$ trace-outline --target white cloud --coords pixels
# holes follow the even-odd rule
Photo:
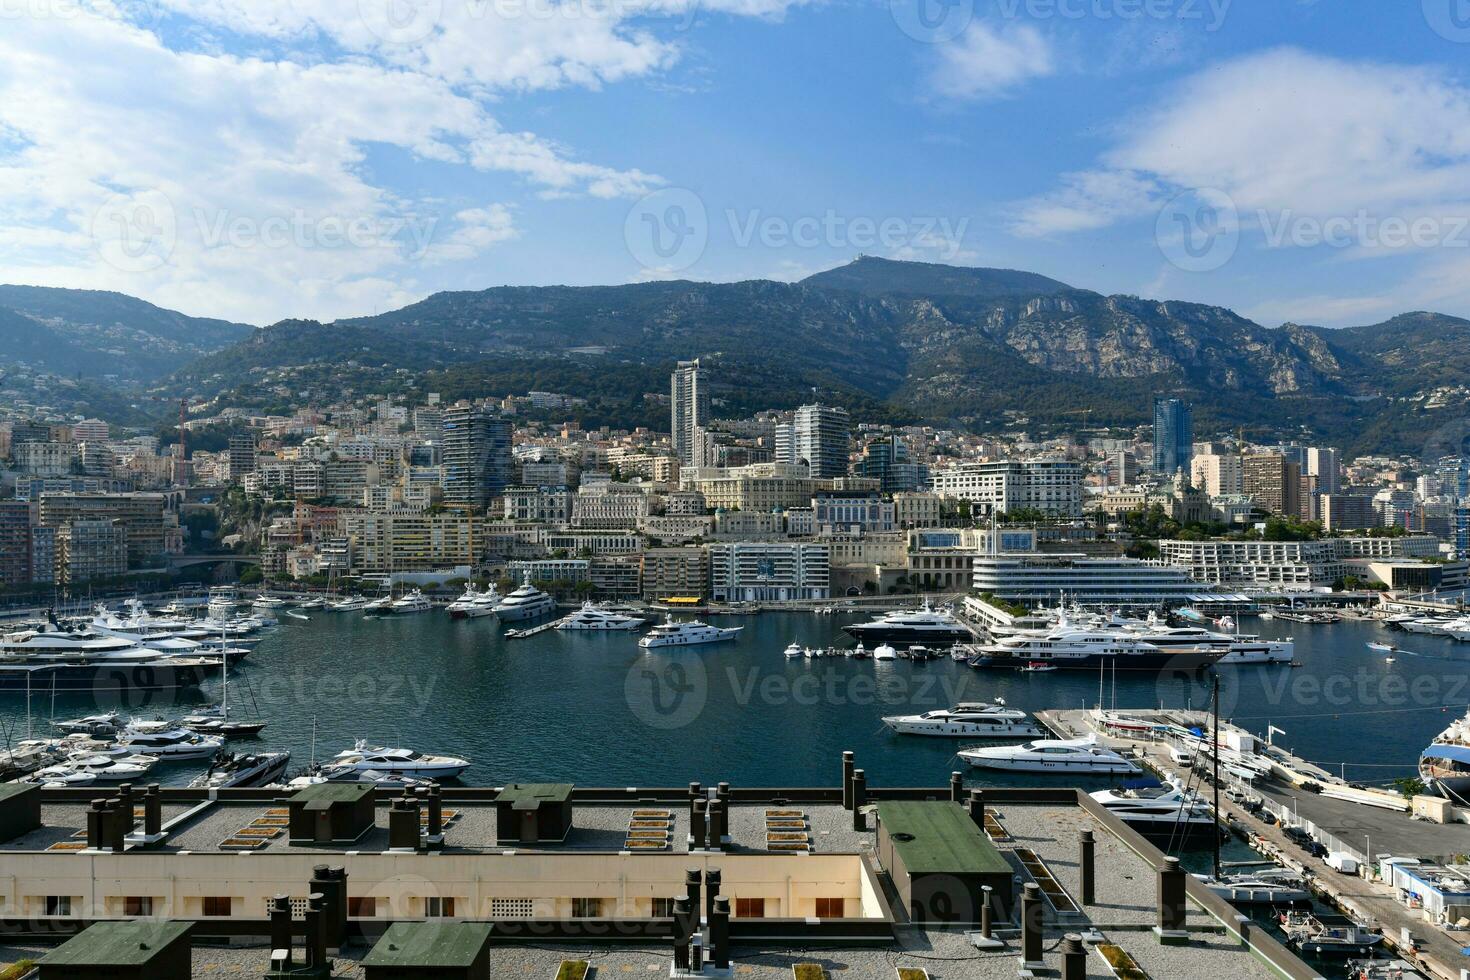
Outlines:
[[[1051,44],[1036,28],[1026,25],[997,29],[977,20],[953,41],[936,46],[937,59],[929,74],[929,86],[933,93],[942,98],[964,100],[991,99],[1005,95],[1024,82],[1054,74],[1055,62]]]
[[[1241,233],[1241,251],[1322,249],[1331,259],[1401,256],[1416,262],[1418,271],[1381,303],[1382,310],[1422,307],[1426,292],[1464,304],[1470,291],[1434,269],[1461,266],[1450,245],[1470,242],[1470,233],[1456,234],[1470,223],[1470,89],[1453,76],[1435,69],[1333,59],[1293,49],[1279,49],[1213,66],[1182,82],[1168,98],[1140,112],[1123,127],[1116,143],[1090,170],[1064,175],[1055,191],[1017,205],[1012,230],[1023,238],[1090,231],[1132,221],[1153,223],[1162,208],[1179,193],[1190,192],[1233,205]],[[1373,312],[1374,299],[1311,296],[1258,307],[1264,313],[1287,313],[1320,323]],[[1420,239],[1393,234],[1418,222],[1431,230]],[[1313,303],[1322,313],[1306,316]],[[1332,243],[1317,244],[1326,231]]]
[[[678,58],[679,45],[654,35],[652,26],[691,12],[695,0],[327,0],[73,0],[65,16],[6,16],[0,35],[0,281],[115,289],[192,312],[266,322],[292,315],[334,319],[415,299],[444,279],[443,264],[474,259],[516,237],[513,194],[496,203],[401,193],[369,156],[383,147],[466,175],[502,172],[540,197],[638,197],[663,182],[646,170],[581,159],[575,149],[500,125],[495,105],[509,93],[577,86],[591,88],[664,70]],[[706,10],[776,17],[791,0],[698,0]]]

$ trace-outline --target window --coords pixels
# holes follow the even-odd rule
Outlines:
[[[227,917],[232,915],[232,897],[203,897],[202,902],[202,914],[206,917]]]
[[[372,897],[348,897],[348,916],[356,918],[371,918],[376,917],[376,899]]]
[[[599,918],[602,914],[602,898],[573,898],[572,903],[572,918]]]
[[[652,901],[652,918],[672,918],[674,913],[674,898],[654,898]]]
[[[815,901],[817,918],[825,919],[834,918],[844,918],[845,902],[843,898],[817,898]]]
[[[126,897],[123,902],[124,908],[123,914],[127,917],[147,917],[153,915],[153,899],[149,897]]]
[[[451,897],[430,897],[425,899],[425,915],[429,918],[442,917],[447,919],[455,916],[455,899]]]
[[[765,914],[765,898],[736,898],[735,903],[735,916],[739,918],[763,918]]]
[[[45,901],[45,916],[70,916],[72,912],[72,898],[68,896],[46,896]]]

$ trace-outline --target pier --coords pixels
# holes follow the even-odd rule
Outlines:
[[[1259,750],[1272,762],[1272,777],[1247,784],[1221,773],[1220,817],[1262,855],[1304,876],[1313,892],[1361,920],[1380,926],[1386,945],[1430,975],[1447,980],[1461,980],[1466,958],[1461,951],[1470,946],[1470,927],[1441,926],[1427,919],[1422,910],[1408,907],[1387,884],[1376,880],[1378,859],[1391,856],[1438,861],[1470,853],[1470,824],[1438,824],[1409,817],[1410,801],[1387,791],[1352,787],[1311,763],[1276,747],[1259,743]],[[1132,757],[1163,777],[1181,771],[1168,754],[1172,739],[1128,737],[1102,725],[1098,712],[1091,710],[1052,710],[1037,713],[1038,722],[1062,739],[1095,735],[1100,743]],[[1203,711],[1119,709],[1130,719],[1210,731],[1210,715]],[[1285,834],[1288,827],[1303,827],[1332,853],[1345,853],[1359,864],[1359,874],[1342,873],[1309,853]],[[1255,814],[1233,799],[1242,793],[1262,799],[1264,807]],[[1243,730],[1222,721],[1220,739]],[[1208,798],[1210,786],[1202,781],[1199,792]]]

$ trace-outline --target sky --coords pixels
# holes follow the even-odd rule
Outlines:
[[[1263,324],[1369,325],[1413,309],[1470,315],[1470,0],[0,0],[0,282],[116,290],[195,315],[266,324],[287,318],[335,319],[395,309],[435,292],[517,285],[628,283],[662,278],[795,280],[865,255],[1031,270],[1096,291],[1225,305]]]

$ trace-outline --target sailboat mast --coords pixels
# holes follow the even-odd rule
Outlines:
[[[1219,879],[1221,868],[1221,842],[1218,824],[1220,817],[1219,782],[1220,778],[1219,769],[1220,758],[1222,751],[1219,718],[1219,691],[1220,680],[1218,670],[1213,675],[1214,748],[1213,757],[1213,819],[1216,825],[1213,829],[1213,872],[1215,880]]]

